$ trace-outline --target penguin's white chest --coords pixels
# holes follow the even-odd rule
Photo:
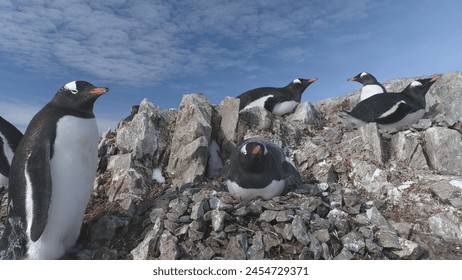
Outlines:
[[[91,193],[96,171],[97,150],[98,144],[98,131],[95,119],[84,119],[71,116],[66,116],[58,120],[53,153],[50,163],[52,186],[51,202],[49,208],[47,224],[41,237],[35,242],[31,242],[29,249],[29,259],[52,259],[61,257],[67,249],[73,246],[79,235],[85,212]]]
[[[281,116],[292,112],[299,103],[300,102],[298,102],[291,100],[292,101],[287,101],[276,104],[273,109],[272,112],[274,114]]]
[[[273,197],[281,195],[285,189],[286,185],[286,180],[274,180],[267,186],[263,188],[255,189],[251,189],[243,188],[236,183],[230,180],[226,181],[229,193],[235,198],[244,202],[247,202],[256,197],[260,197],[265,200],[273,199]]]
[[[365,85],[364,87],[363,85],[361,92],[360,101],[362,101],[374,95],[379,94],[384,92],[382,88],[378,85]]]

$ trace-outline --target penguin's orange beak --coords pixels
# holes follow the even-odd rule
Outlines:
[[[356,77],[351,77],[353,78],[348,78],[347,81],[356,81]]]
[[[443,76],[438,75],[434,77],[429,81],[431,82],[435,82],[441,78]]]
[[[254,155],[255,155],[259,154],[261,149],[260,150],[260,146],[256,146],[252,149],[251,153]]]
[[[100,95],[104,94],[109,91],[109,88],[105,87],[97,87],[95,88],[94,88],[90,90],[90,94]]]
[[[317,78],[312,78],[308,80],[309,83],[313,83],[317,81],[319,79]]]

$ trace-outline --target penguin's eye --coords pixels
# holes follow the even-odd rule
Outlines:
[[[77,94],[78,92],[78,90],[71,90],[72,95],[73,94]]]

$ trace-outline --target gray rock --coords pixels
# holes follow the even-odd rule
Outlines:
[[[264,220],[262,221],[270,222],[276,219],[276,218],[280,212],[278,211],[268,210],[266,210],[260,215],[259,220]]]
[[[328,242],[330,239],[330,235],[328,230],[326,229],[321,229],[314,231],[313,234],[319,242],[324,243]]]
[[[293,232],[291,224],[287,223],[279,223],[275,225],[274,226],[275,232],[281,236],[283,238],[290,241],[293,237]]]
[[[134,116],[132,121],[121,127],[117,132],[117,138],[116,143],[119,149],[124,153],[131,153],[134,157],[134,159],[140,159],[144,156],[148,156],[151,160],[154,166],[158,166],[160,157],[164,152],[167,146],[168,132],[169,125],[173,119],[171,111],[170,113],[162,110],[146,99],[144,99],[140,105],[139,112]]]
[[[366,248],[367,252],[368,252],[376,258],[380,257],[382,254],[383,248],[374,242],[372,239],[366,238],[365,241]]]
[[[430,166],[442,174],[457,175],[462,175],[462,143],[461,134],[454,130],[441,127],[433,127],[424,132],[425,143],[425,148],[428,158]]]
[[[117,229],[125,225],[124,221],[123,221],[117,217],[110,215],[105,215],[98,219],[98,220],[91,228],[91,240],[104,244],[108,242],[112,241],[115,236]]]
[[[128,213],[134,214],[135,209],[135,205],[139,203],[145,199],[148,194],[148,188],[144,176],[135,169],[131,168],[121,175],[112,178],[112,183],[106,192],[108,196],[108,200],[111,202],[115,201]]]
[[[176,217],[179,217],[185,214],[188,209],[189,202],[189,198],[185,196],[180,196],[170,201],[169,205],[170,209],[169,213],[174,213]]]
[[[321,127],[325,125],[326,121],[323,115],[315,107],[312,103],[308,102],[303,102],[298,105],[295,109],[293,113],[287,116],[286,119],[290,122],[299,122],[304,125],[312,125],[317,127]]]
[[[405,260],[416,260],[420,258],[425,252],[424,248],[417,243],[414,242],[403,238],[399,238],[399,242],[402,249],[400,250],[395,250],[391,251],[391,254],[395,255],[397,258]]]
[[[343,188],[342,191],[342,195],[343,201],[345,206],[353,206],[357,204],[359,200],[359,194],[356,190],[348,188]]]
[[[223,230],[224,226],[224,221],[226,216],[226,212],[224,211],[217,210],[213,210],[211,211],[212,215],[212,229],[216,232]]]
[[[168,231],[164,231],[160,238],[159,245],[160,256],[159,259],[164,260],[174,260],[178,258],[179,256],[179,249],[177,244],[178,242],[178,238],[174,236],[169,232]]]
[[[175,129],[173,133],[171,145],[170,156],[167,168],[167,172],[173,180],[173,185],[178,186],[187,183],[197,183],[203,179],[206,169],[209,150],[209,144],[211,139],[212,123],[211,125],[212,106],[208,100],[202,94],[190,94],[184,96],[179,108]]]
[[[248,250],[247,235],[245,234],[237,234],[239,235],[230,238],[229,241],[227,248],[226,247],[225,259],[234,260],[245,260],[247,257],[245,252]]]
[[[201,251],[199,256],[199,260],[211,260],[215,253],[213,249],[207,246],[204,250]]]
[[[293,210],[289,209],[290,210],[279,211],[278,215],[277,213],[276,221],[279,222],[288,222],[292,220],[294,216],[295,212]]]
[[[366,245],[364,239],[364,238],[360,233],[353,231],[352,231],[345,235],[341,238],[342,244],[343,246],[352,252],[362,254],[362,256],[365,252]]]
[[[263,240],[264,248],[265,252],[270,252],[271,248],[275,247],[280,245],[280,241],[277,236],[274,232],[264,232],[263,235]]]
[[[440,80],[435,83],[430,89],[427,95],[427,102],[429,105],[438,104],[436,111],[444,115],[445,120],[450,125],[458,121],[462,120],[462,113],[460,109],[460,104],[462,104],[462,100],[460,94],[462,91],[462,72],[450,72],[443,75]]]
[[[154,254],[157,243],[164,229],[164,224],[163,220],[159,218],[155,223],[152,228],[148,231],[142,242],[135,248],[130,252],[134,260],[146,260],[150,254]]]
[[[336,256],[335,256],[334,260],[350,260],[354,258],[353,254],[350,251],[350,250],[345,247],[341,250],[341,252]]]
[[[197,219],[203,217],[208,210],[209,212],[209,205],[207,200],[203,200],[205,201],[199,202],[193,205],[191,213],[191,218],[193,219]]]
[[[222,148],[229,156],[234,149],[238,141],[237,136],[237,127],[239,119],[239,109],[240,99],[231,97],[226,97],[223,101],[218,107],[218,112],[221,118],[220,123],[219,136],[219,143]]]
[[[311,258],[314,260],[319,260],[323,254],[323,251],[324,249],[321,243],[316,238],[312,237],[311,238],[311,242],[309,246],[309,251],[313,257]]]
[[[397,232],[387,230],[385,229],[381,229],[376,232],[376,236],[378,244],[379,245],[384,248],[399,249],[401,249],[401,246],[399,242],[399,238],[396,233]]]
[[[441,202],[449,204],[457,208],[462,208],[462,180],[453,180],[449,181],[441,180],[430,186],[431,191]]]
[[[264,251],[263,239],[263,235],[261,231],[259,231],[254,234],[252,241],[252,244],[247,251],[248,259],[253,260],[259,260],[264,259],[265,249]]]
[[[111,170],[112,172],[113,177],[120,176],[127,172],[130,168],[134,167],[131,154],[121,154],[117,155],[114,155],[109,158],[107,169]]]
[[[382,163],[384,158],[382,143],[378,127],[376,123],[369,123],[362,126],[358,129],[361,136],[362,140],[366,145],[364,148],[371,151],[372,156],[371,160],[376,161],[374,162]]]
[[[399,237],[406,239],[408,239],[409,236],[411,232],[413,225],[412,223],[404,222],[400,222],[396,223],[393,223],[391,224],[396,231]]]
[[[310,237],[308,234],[307,228],[304,221],[302,219],[299,215],[295,215],[295,216],[292,222],[292,231],[294,235],[294,236],[298,241],[304,245],[308,245],[311,241]]]
[[[392,136],[391,144],[391,148],[396,159],[403,162],[407,165],[413,168],[418,169],[424,169],[428,168],[427,161],[424,154],[422,146],[420,144],[420,135],[416,133],[412,133],[408,130],[403,132],[399,132]]]
[[[433,216],[428,219],[428,224],[431,232],[435,235],[448,242],[459,242],[462,238],[462,228],[460,219],[455,216],[451,211],[446,213],[440,213]]]

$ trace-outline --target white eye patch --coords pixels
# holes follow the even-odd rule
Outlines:
[[[411,84],[412,87],[421,86],[423,86],[421,85],[423,84],[418,81],[413,81]]]
[[[367,75],[369,74],[365,72],[363,72],[360,74],[360,78],[362,78]]]
[[[246,147],[247,143],[246,145],[243,145],[240,151],[241,151],[242,154],[246,155],[247,153]]]
[[[293,82],[294,83],[300,83],[302,82],[298,79],[294,79]]]
[[[77,81],[73,81],[68,83],[63,87],[66,89],[70,91],[74,94],[78,93],[76,82]]]

